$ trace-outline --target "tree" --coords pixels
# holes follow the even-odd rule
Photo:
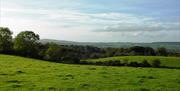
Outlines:
[[[47,50],[45,52],[44,59],[45,59],[49,61],[58,62],[67,63],[71,63],[75,64],[80,63],[80,59],[77,52],[72,48],[69,47],[71,46],[56,45],[58,44],[53,43],[49,43],[48,46]]]
[[[136,46],[129,48],[131,54],[134,55],[144,55],[145,53],[145,48],[140,46]]]
[[[143,60],[141,64],[142,67],[151,67],[151,66],[148,62],[147,60]]]
[[[155,56],[156,55],[154,49],[150,47],[145,47],[145,51],[144,55],[153,56]]]
[[[158,48],[157,51],[157,55],[162,56],[167,56],[168,54],[167,50],[165,49],[167,48],[161,47],[163,48]]]
[[[44,59],[47,60],[57,62],[61,62],[62,60],[63,52],[63,48],[62,48],[58,45],[54,43],[49,43],[48,46],[48,48],[45,52]]]
[[[157,59],[156,59],[152,61],[152,67],[158,68],[159,67],[160,67],[161,62]]]
[[[20,54],[21,55],[31,57],[37,57],[38,55],[38,50],[37,43],[38,45],[37,41],[39,40],[39,35],[34,33],[35,32],[29,31],[24,31],[20,33],[16,36],[16,37],[14,41],[14,50]]]
[[[140,67],[140,64],[137,62],[131,62],[127,65],[129,66],[136,67]]]
[[[68,56],[70,57],[63,57],[62,62],[65,63],[77,64],[80,63],[80,59],[77,57],[72,57]]]
[[[12,39],[12,34],[13,34],[8,28],[0,27],[0,52],[5,53],[10,53],[8,52],[12,51],[12,44],[13,46]]]

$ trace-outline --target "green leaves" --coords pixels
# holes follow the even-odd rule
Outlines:
[[[37,53],[38,48],[36,47],[37,45],[37,41],[40,39],[38,34],[33,33],[35,32],[29,31],[24,31],[20,33],[19,33],[16,37],[14,41],[14,50],[18,52],[22,55],[23,54],[26,56],[32,57],[36,55],[37,56],[38,51]]]
[[[5,53],[9,53],[12,49],[12,34],[13,34],[9,29],[4,27],[0,27],[0,52]]]

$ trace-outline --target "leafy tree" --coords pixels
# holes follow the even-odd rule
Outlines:
[[[46,49],[44,58],[47,60],[55,62],[70,63],[76,64],[81,62],[80,61],[78,54],[79,55],[75,50],[74,48],[69,48],[73,46],[66,46],[58,45],[54,43],[49,43],[48,46],[47,51]]]
[[[37,43],[38,45],[37,41],[40,39],[38,34],[33,33],[35,32],[29,31],[24,31],[20,33],[16,36],[16,37],[14,41],[14,50],[20,54],[21,55],[31,57],[37,57],[38,55],[38,50]]]
[[[58,45],[54,43],[49,43],[48,46],[48,48],[45,52],[44,58],[47,60],[55,61],[56,62],[60,62],[62,60],[63,52],[63,48],[62,48]]]
[[[13,46],[12,39],[12,34],[13,34],[8,28],[0,27],[0,52],[7,53],[9,53],[12,49],[12,44]]]

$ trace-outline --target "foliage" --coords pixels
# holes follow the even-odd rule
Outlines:
[[[156,60],[159,60],[160,62],[159,68],[160,67],[165,67],[176,68],[180,68],[180,60],[179,62],[180,58],[178,57],[171,57],[155,56],[120,56],[116,57],[110,57],[106,58],[92,59],[86,59],[81,61],[87,64],[89,63],[90,64],[102,63],[103,65],[103,62],[114,61],[120,61],[121,64],[119,65],[126,66],[131,66],[129,65],[130,63],[133,65],[137,63],[132,63],[133,62],[137,62],[140,68],[141,67],[153,67],[154,64],[152,63]]]
[[[150,62],[149,64],[147,60],[143,60],[141,64],[142,67],[151,67],[151,65]]]
[[[152,67],[156,67],[156,68],[160,67],[161,62],[157,59],[156,59],[152,61]]]
[[[0,52],[5,53],[10,53],[12,50],[12,44],[13,46],[12,39],[12,33],[9,29],[9,28],[0,27]]]
[[[163,47],[159,48],[157,50],[157,55],[162,56],[167,56],[168,54],[167,50]]]
[[[31,31],[24,31],[20,33],[16,36],[16,37],[14,41],[14,49],[18,54],[23,55],[29,57],[36,57],[38,54],[38,50],[37,45],[38,45],[37,41],[39,40],[39,35],[38,35]]]
[[[154,49],[153,49],[149,47],[148,47],[135,46],[130,48],[129,49],[130,53],[133,55],[143,55],[148,56],[149,55],[154,56],[155,54],[155,53]]]
[[[156,50],[153,50],[155,49],[149,47],[135,46],[128,48],[100,48],[92,46],[87,46],[89,45],[84,46],[80,45],[61,45],[53,43],[41,44],[39,41],[40,38],[39,35],[31,31],[23,31],[18,34],[15,38],[13,42],[12,41],[12,32],[7,28],[2,28],[4,27],[0,28],[0,52],[10,54],[12,51],[14,55],[18,55],[26,57],[36,58],[46,60],[55,62],[72,63],[79,63],[80,60],[85,59],[93,59],[109,57],[120,56],[132,56],[130,55],[136,56],[140,55],[145,56],[153,56],[157,55],[162,56],[172,55],[176,55],[176,53],[171,53],[167,52],[165,48],[160,48]],[[106,63],[105,62],[101,65],[123,65],[127,66],[128,64],[131,65],[135,66],[139,65],[138,63],[130,62],[130,64],[128,63],[118,63],[118,61],[117,61],[113,60],[115,61],[110,61]],[[145,62],[140,65],[144,65],[148,66],[147,62]],[[101,63],[96,63],[99,64]]]

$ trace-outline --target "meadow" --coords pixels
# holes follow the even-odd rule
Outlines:
[[[15,56],[4,55],[0,55],[0,91],[180,91],[180,69],[172,69],[150,68],[145,68],[137,67],[139,68],[129,67],[120,67],[104,66],[82,65],[65,64],[49,62],[46,61],[27,58]],[[179,58],[166,58],[162,57],[162,63],[167,65],[179,67],[179,61],[178,63]],[[129,60],[134,59],[135,61],[135,58],[129,57]],[[137,58],[137,60],[141,59],[142,57]],[[100,60],[106,60],[105,58]],[[153,58],[152,56],[148,59]],[[116,57],[112,57],[115,59]],[[117,57],[119,59],[121,57]]]

